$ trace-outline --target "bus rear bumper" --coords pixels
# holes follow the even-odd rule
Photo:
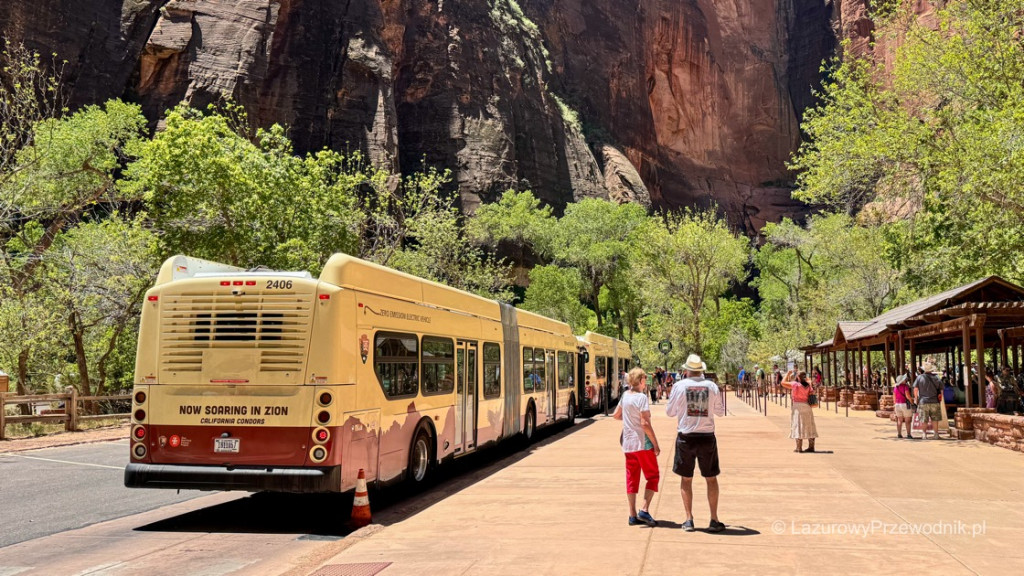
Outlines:
[[[170,465],[131,463],[125,468],[124,485],[130,488],[153,488],[230,491],[273,491],[299,493],[338,492],[341,486],[341,466],[314,468],[230,468],[220,466]]]

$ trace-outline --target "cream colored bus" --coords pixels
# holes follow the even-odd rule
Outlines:
[[[597,333],[588,331],[585,335],[577,338],[581,349],[586,350],[585,359],[585,373],[580,392],[581,403],[579,408],[581,413],[600,411],[606,412],[617,403],[623,387],[623,376],[632,366],[632,352],[629,343]]]
[[[428,478],[438,464],[520,435],[530,440],[539,427],[575,420],[578,344],[568,325],[346,255],[334,255],[317,280],[304,272],[250,271],[178,255],[166,261],[144,304],[137,352],[129,465],[124,472],[126,487],[307,492],[352,490],[360,468],[370,482],[385,485],[408,479],[417,484]]]

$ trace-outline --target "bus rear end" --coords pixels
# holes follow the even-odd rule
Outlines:
[[[305,492],[338,491],[341,486],[341,450],[337,438],[344,387],[309,372],[307,360],[319,310],[340,289],[322,285],[305,272],[248,271],[177,256],[166,263],[156,286],[147,293],[140,329],[133,400],[130,462],[125,472],[126,487]]]

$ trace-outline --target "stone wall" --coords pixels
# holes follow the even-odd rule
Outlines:
[[[976,439],[992,444],[1020,452],[1024,452],[1024,416],[1013,416],[989,413],[976,413],[972,415]]]

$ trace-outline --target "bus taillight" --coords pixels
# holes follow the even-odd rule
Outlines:
[[[325,428],[316,428],[313,433],[313,440],[318,443],[322,444],[327,442],[330,438],[330,432]]]
[[[325,447],[321,446],[316,446],[311,449],[310,454],[310,459],[317,463],[323,462],[327,456],[327,451]]]
[[[329,392],[324,392],[320,394],[318,401],[320,405],[325,407],[330,405],[333,400],[333,395]]]
[[[327,424],[330,420],[331,417],[329,412],[325,410],[318,412],[317,421],[321,424]]]
[[[141,459],[145,457],[147,453],[147,450],[145,445],[141,443],[137,443],[133,448],[133,454],[137,459]]]
[[[144,404],[147,397],[145,392],[140,390],[136,392],[134,396],[134,400],[136,404]]]
[[[144,439],[146,435],[146,428],[143,426],[136,426],[133,430],[133,435],[135,439],[140,440]]]
[[[145,420],[146,416],[146,412],[142,409],[139,409],[134,412],[134,416],[135,420],[141,422]]]

